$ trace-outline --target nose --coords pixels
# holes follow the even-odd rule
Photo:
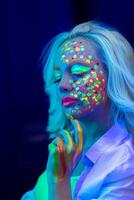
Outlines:
[[[69,73],[66,72],[66,74],[65,72],[60,82],[60,90],[63,91],[68,91],[72,90],[72,81]]]

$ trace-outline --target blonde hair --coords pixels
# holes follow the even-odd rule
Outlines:
[[[103,23],[94,21],[90,21],[78,25],[73,28],[70,32],[64,32],[58,35],[48,43],[43,52],[41,56],[42,64],[44,69],[43,71],[43,75],[45,83],[45,90],[49,98],[50,103],[48,125],[46,130],[51,133],[50,137],[54,137],[57,131],[64,128],[67,124],[67,119],[62,109],[62,107],[57,97],[55,85],[53,81],[53,70],[56,53],[59,47],[67,40],[81,36],[86,39],[94,41],[101,53],[103,61],[106,66],[108,71],[108,75],[107,94],[112,103],[111,106],[111,116],[114,122],[120,119],[124,120],[126,126],[129,131],[132,132],[134,131],[134,66],[133,68],[134,60],[134,53],[133,49],[125,37],[114,28]]]

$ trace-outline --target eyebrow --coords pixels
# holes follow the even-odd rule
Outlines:
[[[88,63],[83,62],[81,59],[77,59],[72,61],[68,64],[67,65],[68,67],[72,67],[74,63],[75,65],[76,63],[79,64],[79,63],[84,65],[88,67],[90,67],[90,64]],[[60,71],[60,67],[58,66],[54,66],[54,70],[59,71]]]
[[[54,66],[54,69],[58,71],[59,69],[60,71],[60,67],[56,66]]]

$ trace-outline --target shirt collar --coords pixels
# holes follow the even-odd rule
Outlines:
[[[122,122],[116,122],[106,133],[101,136],[97,142],[92,145],[86,153],[85,156],[86,161],[88,159],[94,163],[97,161],[102,154],[107,152],[117,146],[122,143],[123,139],[125,139],[129,134],[125,127],[124,123]]]

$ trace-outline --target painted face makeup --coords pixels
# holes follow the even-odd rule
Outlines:
[[[105,102],[106,98],[106,87],[107,77],[105,69],[100,59],[97,58],[95,50],[93,50],[93,46],[89,46],[89,43],[85,40],[73,40],[66,42],[62,48],[61,47],[60,61],[65,65],[70,68],[70,72],[67,72],[69,76],[68,82],[71,86],[71,90],[68,90],[67,94],[63,94],[70,97],[76,100],[74,103],[70,104],[64,104],[63,102],[63,106],[70,109],[71,115],[76,116],[74,117],[79,116],[79,117],[84,116],[90,112],[94,111],[96,108],[100,106]],[[55,76],[56,80],[60,80],[62,76],[59,70],[57,70],[55,74]],[[61,65],[59,68],[62,67]]]

